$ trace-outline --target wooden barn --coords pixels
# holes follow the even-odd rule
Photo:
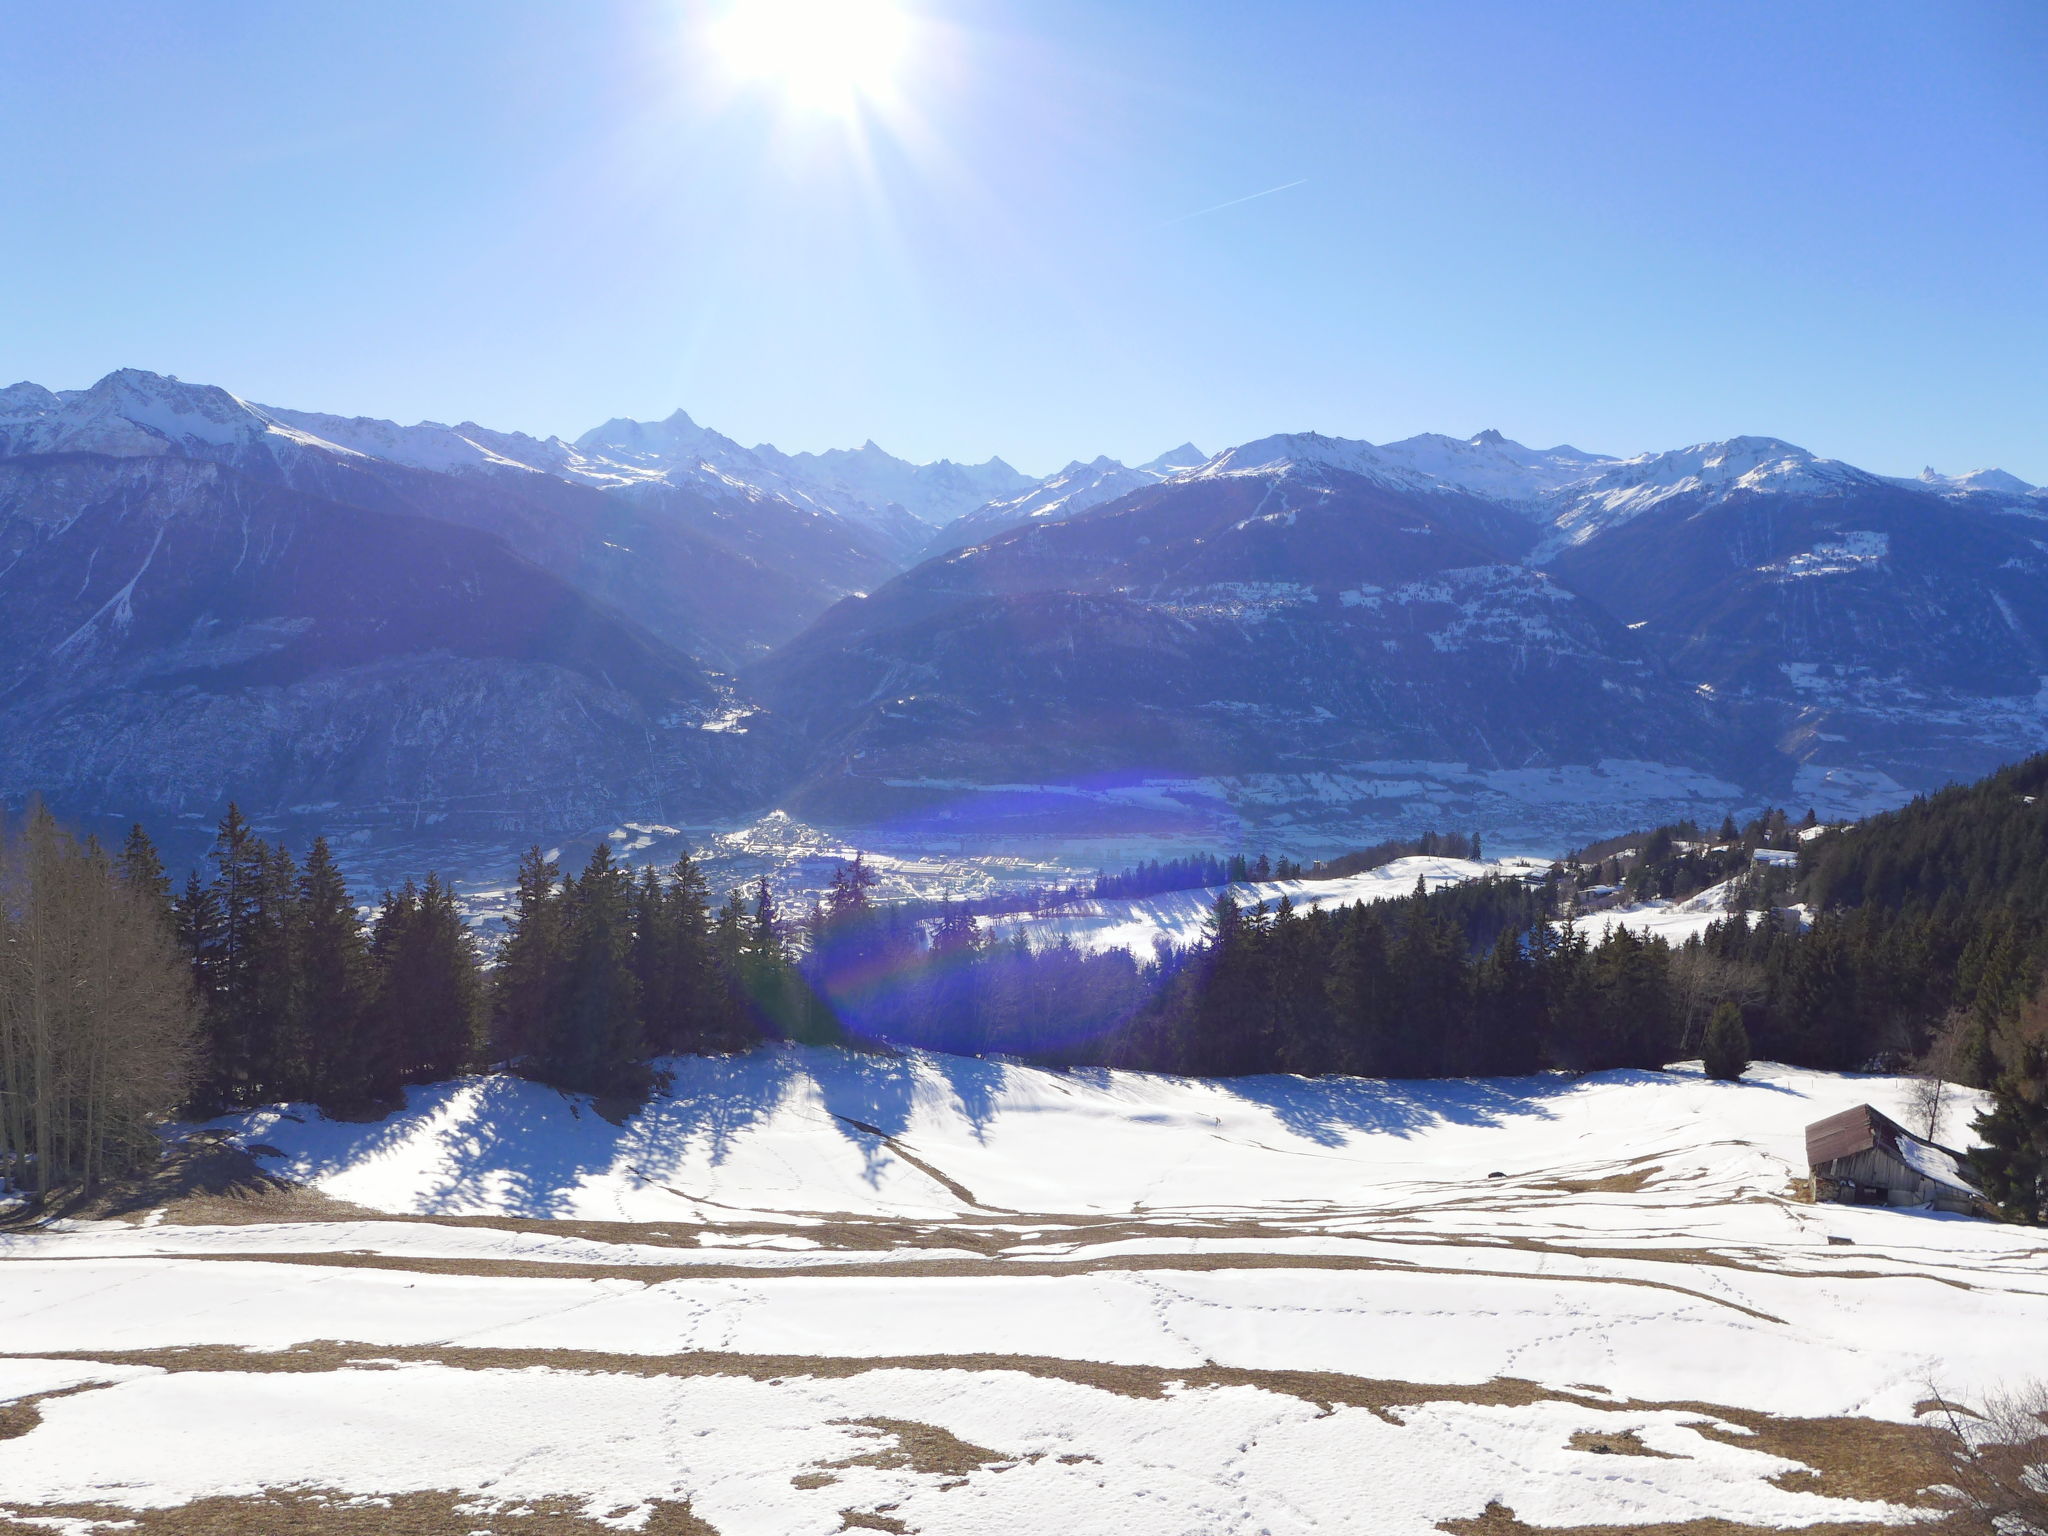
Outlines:
[[[1866,1103],[1809,1125],[1805,1133],[1814,1200],[1924,1207],[1968,1214],[1989,1214],[1988,1203],[1967,1177],[1961,1155],[1913,1133]]]

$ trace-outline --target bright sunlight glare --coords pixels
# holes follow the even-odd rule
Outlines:
[[[734,75],[777,88],[792,104],[817,109],[846,111],[867,99],[886,94],[909,40],[909,20],[893,0],[733,0],[712,25],[715,46]]]

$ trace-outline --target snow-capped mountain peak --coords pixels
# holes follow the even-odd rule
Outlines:
[[[1184,443],[1136,467],[1162,476],[1199,467],[1211,457],[1191,442]]]
[[[1984,468],[1957,475],[1942,474],[1931,467],[1924,468],[1914,484],[1922,485],[1940,492],[1987,493],[1997,495],[2028,495],[2040,489],[2009,473],[1997,468]]]
[[[1186,478],[1294,474],[1333,471],[1352,474],[1402,489],[1417,490],[1441,489],[1430,476],[1392,460],[1367,441],[1330,437],[1314,432],[1274,434],[1224,450],[1185,474]]]
[[[1130,493],[1176,477],[1207,462],[1207,458],[1189,442],[1143,465],[1128,466],[1103,454],[1090,461],[1075,460],[1017,495],[990,501],[950,523],[932,550],[954,549],[976,544],[1008,529],[1031,522],[1060,520],[1078,515]]]
[[[1548,510],[1555,530],[1531,559],[1541,559],[1563,547],[1580,543],[1671,498],[1697,496],[1708,504],[1739,494],[1835,495],[1855,487],[1885,484],[1880,478],[1839,460],[1824,458],[1778,438],[1743,436],[1615,461],[1592,475],[1552,491]]]
[[[639,464],[650,469],[668,469],[679,465],[760,463],[759,455],[720,433],[699,425],[680,407],[662,420],[642,422],[627,418],[613,418],[575,438],[572,446],[587,458]]]
[[[1530,507],[1545,493],[1619,462],[1611,457],[1587,453],[1567,445],[1535,450],[1508,438],[1496,430],[1487,429],[1466,440],[1430,432],[1380,446],[1380,453],[1390,460],[1435,479],[1447,487],[1515,506]]]
[[[205,456],[287,445],[324,448],[343,455],[350,452],[281,421],[218,386],[191,384],[174,377],[131,368],[110,373],[86,389],[52,392],[31,384],[17,384],[0,395],[0,453],[87,452],[126,457],[192,452]]]
[[[264,405],[257,408],[274,421],[296,429],[324,443],[396,464],[442,472],[486,469],[533,473],[560,473],[577,455],[558,438],[538,439],[522,433],[502,433],[467,421],[454,426],[427,420],[406,426],[380,418],[340,416]]]

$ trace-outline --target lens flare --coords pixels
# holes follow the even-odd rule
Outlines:
[[[851,112],[868,101],[889,95],[910,40],[909,18],[893,0],[734,0],[712,24],[712,43],[734,77],[778,91],[790,105],[823,112]]]

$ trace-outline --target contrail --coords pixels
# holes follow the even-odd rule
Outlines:
[[[1310,178],[1303,178],[1286,183],[1167,220],[1167,224],[1176,223],[1224,210],[1251,201],[1278,193],[1305,184]]]

